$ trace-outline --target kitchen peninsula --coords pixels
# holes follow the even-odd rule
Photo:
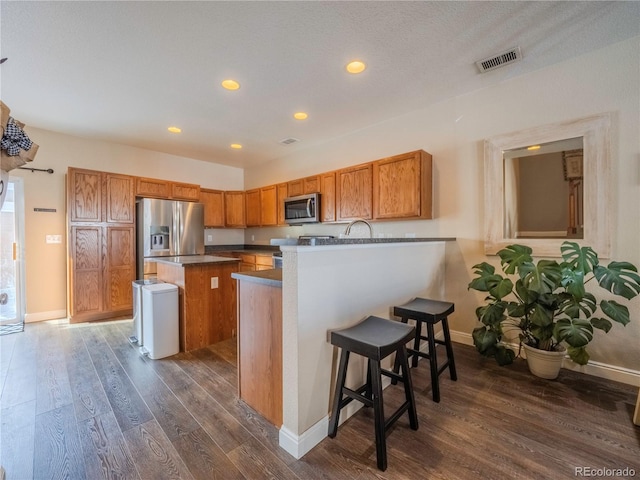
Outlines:
[[[157,275],[160,280],[177,285],[179,289],[179,323],[180,351],[188,351],[204,347],[231,338],[235,335],[237,308],[236,285],[230,274],[238,271],[239,259],[209,255],[194,255],[192,256],[166,257],[157,257]]]

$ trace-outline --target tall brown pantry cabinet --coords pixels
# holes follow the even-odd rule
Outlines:
[[[72,323],[132,314],[132,282],[135,278],[135,177],[70,167],[67,174],[68,246],[68,316]]]

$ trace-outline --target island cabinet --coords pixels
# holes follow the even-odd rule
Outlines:
[[[200,201],[204,206],[204,224],[205,228],[218,228],[226,226],[225,224],[224,192],[219,190],[200,189]]]
[[[355,218],[372,219],[372,164],[369,163],[336,171],[336,217],[337,221],[352,220]]]
[[[261,272],[232,274],[238,281],[238,396],[278,428],[282,425],[283,413],[282,337],[282,269]]]
[[[421,150],[391,157],[373,162],[373,219],[392,219],[413,218],[428,219],[432,218],[432,156]]]
[[[225,220],[225,226],[232,228],[246,228],[245,198],[245,191],[225,191],[224,196]]]
[[[157,271],[158,279],[178,286],[179,300],[179,325],[180,351],[192,351],[234,337],[236,333],[237,299],[236,283],[230,275],[238,271],[238,259],[209,256],[203,256],[202,260],[188,257],[183,262],[159,259],[157,263]]]
[[[68,315],[71,322],[78,322],[116,317],[132,314],[132,282],[135,278],[135,232],[134,228],[135,214],[135,177],[70,167],[67,176],[68,246]]]

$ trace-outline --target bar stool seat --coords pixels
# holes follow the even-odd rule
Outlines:
[[[367,406],[374,408],[377,466],[382,471],[387,469],[386,432],[404,413],[408,412],[410,427],[414,430],[419,429],[411,378],[406,349],[406,343],[414,338],[415,327],[371,315],[356,325],[340,330],[331,331],[330,340],[333,345],[341,348],[341,353],[331,414],[328,434],[331,439],[336,436],[340,412],[342,408],[355,399]],[[404,382],[405,402],[385,421],[382,391],[382,375],[388,376],[397,381]],[[350,352],[368,358],[367,380],[365,384],[355,389],[344,387]],[[398,369],[394,372],[382,369],[380,365],[381,360],[396,352],[396,365]],[[397,374],[401,366],[403,375]]]
[[[408,357],[412,359],[412,367],[417,367],[418,357],[428,359],[430,364],[433,402],[440,402],[439,375],[448,369],[451,380],[456,381],[457,377],[453,352],[448,323],[448,316],[454,312],[454,303],[427,299],[418,297],[404,304],[394,307],[394,315],[400,317],[402,322],[406,324],[409,319],[416,320],[416,325],[413,348],[407,348]],[[445,345],[448,360],[439,368],[436,353],[436,345]],[[438,322],[442,323],[444,340],[435,338],[434,327]],[[420,351],[420,340],[426,340],[428,344],[428,353]],[[427,336],[422,335],[422,323],[426,324]],[[393,371],[398,372],[399,366],[396,362]]]

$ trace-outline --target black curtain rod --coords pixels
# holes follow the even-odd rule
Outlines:
[[[43,169],[27,167],[18,167],[19,169],[30,170],[32,173],[36,171],[41,172],[45,172],[51,174],[55,173],[53,169]]]

